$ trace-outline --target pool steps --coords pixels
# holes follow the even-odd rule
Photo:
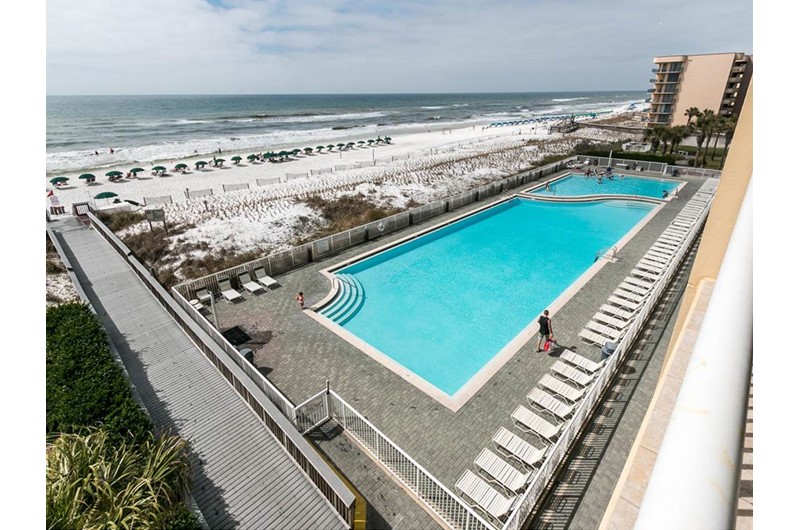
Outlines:
[[[339,293],[334,302],[320,312],[324,316],[341,325],[347,322],[361,307],[364,301],[364,290],[362,284],[352,275],[341,273],[336,276],[335,280],[337,283]]]

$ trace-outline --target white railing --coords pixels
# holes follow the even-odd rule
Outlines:
[[[440,518],[450,528],[477,530],[495,530],[494,526],[489,523],[459,497],[452,492],[333,391],[328,394],[330,416],[366,450],[378,460],[392,475],[398,479],[422,502]]]
[[[635,339],[647,321],[652,311],[680,265],[689,248],[701,229],[708,214],[710,204],[705,206],[704,210],[676,253],[677,258],[673,260],[665,272],[655,284],[653,290],[617,347],[614,354],[609,357],[589,391],[566,426],[564,432],[551,448],[544,462],[504,525],[502,530],[521,530],[526,520],[531,514],[550,481],[559,467],[559,463],[567,453],[592,411],[599,402],[603,392],[618,368],[624,361]]]
[[[685,375],[640,508],[635,529],[684,528],[735,528],[738,492],[753,355],[753,326],[752,321],[753,243],[752,180],[748,187],[717,278]]]

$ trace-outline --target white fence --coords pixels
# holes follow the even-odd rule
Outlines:
[[[262,178],[256,179],[256,182],[257,186],[262,186],[280,183],[282,178],[278,177],[274,177],[272,178]]]
[[[166,195],[168,196],[144,197],[143,202],[144,205],[165,204],[173,204],[172,196]]]
[[[226,192],[244,190],[249,189],[249,184],[247,183],[242,183],[238,184],[223,184],[223,191]]]
[[[187,199],[196,198],[206,196],[213,196],[213,189],[194,190],[190,190],[186,189],[185,192]]]

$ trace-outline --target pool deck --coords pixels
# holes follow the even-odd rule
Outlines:
[[[536,445],[541,445],[514,427],[510,414],[518,405],[527,404],[527,394],[550,368],[563,347],[598,361],[602,358],[599,348],[582,342],[577,335],[703,182],[699,179],[679,178],[686,183],[678,196],[670,201],[620,249],[614,261],[609,261],[551,316],[559,346],[554,353],[535,353],[535,339],[527,343],[472,397],[455,413],[323,326],[300,309],[294,298],[298,291],[303,291],[307,308],[321,301],[330,291],[330,282],[320,271],[344,260],[497,200],[497,196],[468,206],[277,277],[281,286],[257,295],[242,293],[245,301],[234,304],[219,301],[215,307],[221,330],[239,325],[252,339],[244,345],[254,350],[256,366],[295,403],[299,404],[323,389],[326,383],[419,463],[451,489],[464,469],[474,469],[473,461],[483,448],[492,446],[492,437],[499,427],[506,427]],[[370,503],[376,503],[373,491],[389,480],[357,460],[365,458],[350,448],[326,447],[325,443],[318,444],[358,487]],[[396,528],[436,527],[421,509],[410,514],[399,505],[384,499],[383,508],[377,507],[383,520],[381,526]],[[528,183],[508,195],[532,188]]]

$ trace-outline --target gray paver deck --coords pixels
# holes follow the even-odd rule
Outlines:
[[[77,277],[118,350],[133,383],[149,412],[156,427],[176,432],[190,442],[190,459],[194,484],[192,494],[211,529],[246,528],[346,528],[345,524],[290,456],[159,304],[125,262],[99,234],[73,219],[51,224],[76,271]]]
[[[510,415],[517,405],[526,403],[526,395],[557,358],[559,349],[548,354],[535,352],[535,342],[526,344],[457,412],[451,411],[300,311],[294,297],[299,290],[304,292],[307,306],[313,305],[329,292],[329,283],[318,271],[361,253],[497,199],[493,198],[453,212],[277,277],[280,286],[262,295],[244,294],[245,301],[237,304],[217,303],[217,312],[222,329],[239,325],[255,340],[247,346],[255,350],[255,364],[295,403],[299,403],[324,388],[326,380],[330,380],[332,388],[409,454],[450,488],[484,447],[491,447],[493,434],[501,425],[517,433]],[[608,263],[553,316],[554,328],[560,345],[595,360],[601,360],[600,349],[579,341],[578,333],[667,226],[701,184],[701,180],[681,179],[687,182],[679,197],[671,201],[619,251],[616,261]],[[536,445],[538,441],[526,438]]]

